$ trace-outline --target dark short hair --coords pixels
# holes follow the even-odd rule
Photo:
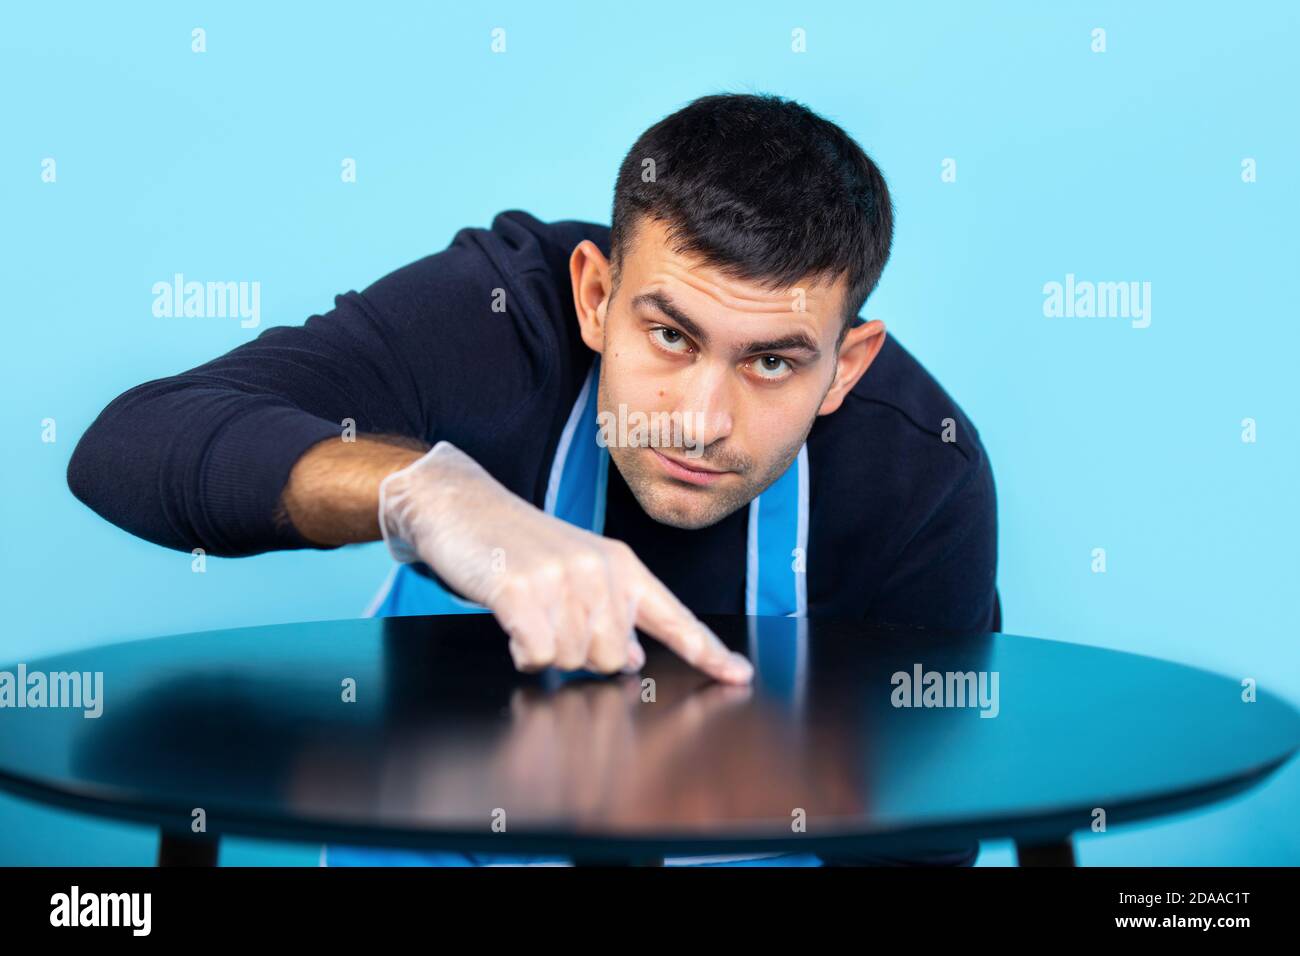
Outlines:
[[[719,94],[701,97],[647,129],[630,149],[620,167],[615,188],[611,235],[611,264],[616,283],[621,262],[640,222],[647,218],[663,222],[676,252],[698,258],[734,278],[758,282],[768,289],[787,288],[806,277],[847,280],[843,334],[853,323],[889,259],[893,227],[891,199],[882,173],[860,146],[839,127],[798,103],[773,95]]]

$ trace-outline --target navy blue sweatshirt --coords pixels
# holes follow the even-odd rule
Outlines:
[[[594,356],[579,338],[567,264],[573,247],[588,238],[609,254],[609,227],[577,221],[543,223],[525,212],[511,211],[497,215],[490,229],[463,228],[447,249],[400,268],[362,291],[337,296],[333,309],[300,325],[269,328],[253,340],[197,368],[135,387],[113,401],[82,436],[68,467],[68,484],[79,499],[120,528],[166,547],[231,557],[310,546],[286,519],[280,497],[294,462],[314,443],[339,437],[344,419],[354,419],[357,432],[406,436],[428,445],[450,439],[510,489],[541,508],[558,438]],[[817,419],[807,441],[811,482],[807,582],[809,616],[852,616],[879,623],[980,630],[995,626],[996,512],[992,472],[975,428],[944,390],[891,335],[879,355],[836,412]],[[705,529],[682,530],[656,523],[643,512],[615,467],[610,467],[605,534],[626,541],[654,573],[696,613],[743,613],[747,508]],[[506,312],[491,311],[495,289],[505,289]]]

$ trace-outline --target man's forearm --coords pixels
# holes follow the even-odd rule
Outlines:
[[[332,438],[314,445],[294,464],[281,499],[287,516],[301,536],[317,545],[330,546],[377,540],[381,537],[377,513],[380,482],[388,475],[418,460],[428,449],[412,441],[404,444],[402,439],[380,439],[358,436],[354,443]]]

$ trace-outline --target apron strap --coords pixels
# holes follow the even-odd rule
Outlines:
[[[746,561],[745,614],[752,615],[807,617],[806,583],[809,501],[809,469],[806,443],[786,471],[757,498],[750,502]]]
[[[583,386],[566,422],[552,464],[545,501],[545,511],[579,527],[601,534],[604,526],[606,493],[609,461],[608,449],[596,440],[598,433],[598,389],[600,357],[596,356]]]

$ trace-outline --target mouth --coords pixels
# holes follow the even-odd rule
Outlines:
[[[714,470],[689,466],[663,454],[651,446],[651,451],[662,469],[667,475],[675,479],[697,485],[706,486],[714,483],[731,472]]]

